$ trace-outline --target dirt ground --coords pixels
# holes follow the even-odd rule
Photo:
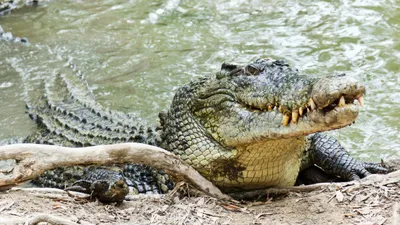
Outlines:
[[[257,202],[222,202],[209,197],[187,197],[181,198],[167,195],[163,196],[155,195],[131,196],[129,200],[119,205],[106,205],[96,201],[79,200],[60,191],[55,192],[44,190],[43,192],[31,191],[12,190],[0,193],[0,224],[21,224],[41,213],[57,216],[78,224],[308,224],[358,224],[362,225],[383,224],[400,224],[400,172],[396,171],[390,176],[378,175],[358,185],[341,186],[331,185],[315,191],[298,193],[293,192],[283,195],[266,198]]]

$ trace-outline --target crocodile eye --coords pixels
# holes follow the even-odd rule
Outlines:
[[[243,71],[242,68],[237,65],[228,63],[223,63],[221,67],[220,73],[219,71],[216,75],[217,80],[218,79],[221,79],[227,76],[238,75]]]
[[[249,75],[259,75],[261,71],[257,68],[254,67],[250,65],[246,66],[244,70],[244,74]]]

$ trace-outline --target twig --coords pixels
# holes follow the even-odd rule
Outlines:
[[[22,192],[29,193],[29,195],[37,195],[35,194],[43,195],[47,195],[45,194],[51,195],[68,196],[68,192],[65,191],[61,189],[53,188],[24,188],[16,187],[9,190],[7,191],[10,192]],[[84,193],[79,192],[69,191],[78,197],[85,197],[89,195]]]
[[[328,203],[334,198],[336,197],[336,193],[330,197],[327,202]]]
[[[332,190],[338,190],[344,188],[342,187],[351,186],[342,191],[345,192],[350,192],[350,188],[353,186],[359,187],[376,183],[385,184],[398,182],[400,179],[400,171],[396,171],[391,173],[383,175],[377,174],[371,175],[362,179],[358,181],[354,181],[334,183],[321,183],[309,185],[279,188],[259,189],[261,190],[246,191],[233,193],[229,193],[230,196],[235,199],[253,199],[262,198],[268,195],[280,195],[287,194],[293,192],[311,192],[317,190],[321,190],[325,189]]]
[[[16,187],[9,190],[7,191],[10,192],[22,192],[26,193],[30,196],[35,196],[41,198],[45,198],[59,200],[70,201],[82,199],[86,199],[90,198],[90,195],[84,193],[76,192],[71,192],[73,191],[68,192],[60,189],[52,188],[20,188]]]
[[[163,170],[172,176],[178,181],[183,180],[191,184],[209,195],[221,199],[228,200],[231,198],[224,194],[209,181],[202,176],[194,169],[185,163],[177,156],[172,153],[158,147],[137,143],[122,143],[124,144],[103,145],[81,148],[72,148],[50,145],[28,144],[17,144],[4,146],[0,146],[0,160],[15,159],[17,164],[10,173],[0,172],[0,187],[9,185],[36,178],[45,171],[60,166],[87,165],[105,165],[131,163],[136,163],[150,165],[155,168]]]
[[[344,183],[322,183],[310,185],[300,186],[289,187],[279,188],[272,188],[249,191],[246,191],[233,193],[229,193],[230,196],[236,199],[250,199],[261,198],[267,195],[282,195],[287,194],[293,192],[309,192],[317,190],[320,190],[328,188],[331,189],[335,189],[335,190],[342,187],[342,185],[349,185],[353,183],[354,182],[348,182]]]
[[[5,206],[0,209],[0,213],[1,212],[5,210],[8,209],[16,203],[14,201]]]
[[[165,197],[165,195],[159,194],[142,194],[134,195],[128,194],[125,198],[125,200],[130,201],[134,201],[146,199],[152,199],[156,200],[157,199],[161,199]]]

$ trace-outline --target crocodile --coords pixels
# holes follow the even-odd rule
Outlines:
[[[315,164],[325,172],[347,180],[359,179],[373,173],[383,173],[388,171],[378,164],[361,162],[351,157],[338,141],[322,132],[344,127],[353,124],[359,113],[359,107],[355,103],[362,105],[365,87],[349,76],[342,74],[319,78],[301,73],[283,60],[275,60],[263,58],[246,65],[239,65],[224,63],[218,73],[201,78],[179,88],[176,93],[169,110],[159,113],[160,125],[150,125],[133,115],[107,109],[96,102],[83,75],[74,64],[67,64],[70,68],[46,80],[38,95],[27,97],[27,113],[38,125],[38,131],[26,138],[24,142],[31,143],[54,144],[65,146],[86,146],[127,142],[138,142],[159,146],[176,154],[224,191],[250,190],[268,187],[294,186],[298,173]],[[144,165],[130,164],[124,165],[121,172],[110,171],[105,177],[103,168],[88,170],[81,167],[61,168],[47,172],[32,182],[37,185],[63,188],[72,186],[76,189],[95,191],[94,195],[105,201],[113,201],[106,198],[114,195],[107,191],[117,193],[114,201],[120,201],[122,193],[126,193],[124,185],[112,185],[119,182],[119,177],[122,172],[126,183],[140,193],[152,192],[165,193],[173,187],[173,183],[167,174]],[[24,39],[18,39],[0,29],[1,38],[13,42],[29,43]],[[108,189],[96,189],[96,176],[100,183],[108,179]]]
[[[322,132],[348,126],[355,122],[359,112],[359,105],[363,105],[364,87],[353,78],[344,74],[332,75],[321,78],[301,73],[290,66],[286,61],[262,58],[246,65],[239,65],[224,63],[218,73],[200,78],[178,88],[169,110],[159,113],[159,125],[149,125],[132,115],[106,109],[95,101],[82,74],[57,74],[43,86],[43,94],[35,101],[27,102],[27,110],[31,118],[38,123],[38,131],[27,138],[25,142],[71,146],[86,146],[127,142],[139,142],[161,147],[174,153],[225,192],[259,189],[269,187],[281,187],[294,185],[300,171],[315,164],[326,172],[347,180],[359,179],[373,173],[385,173],[387,170],[378,164],[361,162],[351,157],[338,141]],[[36,180],[37,184],[47,186],[66,186],[64,177],[56,176],[54,171],[49,171],[42,179]],[[154,177],[159,173],[146,166],[137,170],[138,165],[125,165],[124,175],[129,176],[135,171],[153,171]],[[158,186],[170,178],[163,175],[155,179]],[[164,192],[172,187],[163,187]]]
[[[122,174],[124,178],[123,182],[130,186],[130,191],[136,193],[165,193],[173,188],[173,182],[168,175],[162,171],[153,169],[144,165],[130,164],[125,166],[119,171],[108,170],[105,174],[103,167],[93,167],[89,170],[79,166],[58,168],[54,170],[47,171],[41,176],[31,181],[33,185],[45,187],[51,187],[69,190],[72,186],[76,190],[80,190],[85,193],[89,192],[95,198],[103,202],[118,202],[127,193],[124,185],[114,185],[120,183],[119,177]],[[50,140],[50,134],[46,134],[47,140],[41,142],[41,138],[32,135],[27,138],[13,138],[5,140],[0,140],[0,145],[13,144],[24,142],[31,142],[51,144],[57,144],[67,146],[80,146],[79,144],[66,141],[61,138]],[[36,44],[31,45],[27,38],[20,38],[15,36],[10,32],[6,32],[0,25],[0,39],[14,44],[21,44],[34,51],[40,49]],[[31,101],[29,99],[36,95],[27,90],[34,90],[35,88],[30,87],[31,84],[26,83],[27,89],[25,93],[27,101],[27,108]],[[108,111],[115,117],[121,117],[125,121],[137,119],[129,115],[123,115],[117,112]],[[138,142],[143,142],[144,138],[139,134],[143,133],[143,125],[139,130],[137,135],[131,136],[131,140]],[[103,189],[95,188],[92,191],[91,187],[96,187],[100,184],[104,185],[105,180],[108,182],[108,188],[102,185]],[[38,135],[42,135],[47,132],[39,124]],[[122,139],[111,139],[111,141],[106,139],[103,143],[121,142]],[[96,113],[107,112],[99,106]],[[92,105],[90,110],[95,110],[96,106]],[[29,115],[34,119],[34,113]],[[45,93],[39,92],[39,96]],[[66,70],[69,72],[73,72],[73,70]],[[72,77],[78,75],[73,73]],[[59,54],[56,58],[62,57]],[[155,142],[145,142],[151,144]],[[92,131],[97,129],[91,129]]]

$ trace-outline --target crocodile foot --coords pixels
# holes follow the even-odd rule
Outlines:
[[[129,193],[129,189],[125,179],[121,173],[115,171],[98,168],[96,168],[87,172],[83,177],[84,178],[73,183],[71,187],[66,188],[63,190],[70,191],[75,191],[90,194],[92,198],[95,198],[102,202],[106,203],[115,202],[122,202],[127,194]]]

